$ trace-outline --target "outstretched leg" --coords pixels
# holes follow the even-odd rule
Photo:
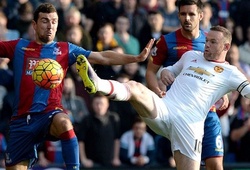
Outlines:
[[[117,81],[100,79],[95,72],[89,63],[87,59],[83,55],[79,55],[77,58],[76,68],[79,74],[83,81],[85,87],[88,92],[91,93],[101,92],[106,95],[110,97],[112,100],[123,101],[130,101],[130,102],[136,110],[140,116],[147,118],[156,118],[157,114],[156,108],[155,105],[155,98],[158,98],[155,94],[142,84],[134,81],[130,81],[126,83],[121,83]]]
[[[126,83],[121,83],[117,81],[100,79],[95,72],[87,60],[84,56],[80,55],[77,60],[76,68],[79,74],[82,79],[87,91],[91,93],[101,92],[110,97],[114,100],[123,101],[129,101],[133,106],[137,112],[143,119],[152,130],[156,133],[166,137],[173,137],[170,127],[172,126],[171,121],[168,110],[162,99],[157,96],[157,95],[142,84],[134,81],[130,81]],[[176,161],[178,170],[198,170],[200,163],[197,161],[195,161],[183,154],[178,150],[174,150],[174,157]],[[177,144],[182,141],[174,140]]]

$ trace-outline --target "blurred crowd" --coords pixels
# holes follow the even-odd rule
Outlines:
[[[68,41],[89,50],[101,51],[106,50],[112,50],[122,53],[137,55],[151,38],[158,39],[161,35],[177,30],[180,26],[176,4],[176,0],[28,0],[0,0],[0,41],[11,40],[19,38],[34,39],[34,31],[31,24],[34,10],[40,3],[49,2],[57,7],[59,18],[58,30],[56,36],[56,41]],[[97,167],[154,167],[158,166],[175,167],[175,163],[173,159],[169,141],[165,138],[154,134],[138,116],[136,112],[128,102],[115,102],[100,94],[90,95],[85,91],[81,78],[76,74],[76,70],[73,65],[69,70],[64,81],[63,98],[62,102],[72,120],[79,142],[81,166],[86,168]],[[212,25],[223,25],[232,32],[233,38],[232,46],[227,56],[227,61],[238,68],[250,78],[250,0],[204,0],[204,17],[200,25],[203,30],[209,30]],[[230,105],[226,110],[219,112],[224,140],[224,147],[225,151],[224,162],[246,162],[250,163],[250,145],[250,99],[240,98],[237,92],[229,93]],[[12,111],[13,92],[12,65],[8,59],[0,58],[0,167],[4,167],[4,153],[8,136],[8,124]],[[117,80],[122,83],[133,79],[146,85],[145,76],[147,61],[146,62],[112,66],[92,65],[101,78]],[[38,165],[42,167],[48,167],[52,165],[63,165],[60,142],[45,141],[40,148]]]

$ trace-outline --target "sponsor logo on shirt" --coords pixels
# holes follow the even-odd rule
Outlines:
[[[198,67],[193,67],[191,66],[187,69],[192,70],[194,70],[194,72],[200,74],[201,75],[214,76],[214,75],[202,68]]]
[[[26,71],[26,75],[31,75],[33,71],[34,67],[39,60],[36,58],[27,58],[26,70],[24,71]]]
[[[61,55],[62,53],[59,46],[58,49],[56,46],[53,51],[53,54],[56,55]]]
[[[224,69],[223,68],[219,66],[215,66],[214,68],[215,72],[220,73],[224,71]]]
[[[35,49],[33,48],[22,47],[22,50],[27,51],[35,51]]]
[[[188,49],[187,46],[176,46],[178,47],[173,47],[174,50],[187,50]]]

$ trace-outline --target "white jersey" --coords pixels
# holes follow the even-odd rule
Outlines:
[[[158,98],[152,91],[152,95],[154,99],[157,116],[155,119],[143,118],[147,125],[158,134],[169,138],[171,142],[172,151],[178,150],[185,155],[196,161],[200,161],[202,145],[201,144],[204,133],[204,122],[211,106],[223,96],[231,91],[236,90],[244,96],[250,93],[250,86],[246,77],[234,66],[230,65],[226,62],[222,63],[207,61],[203,56],[203,52],[193,51],[188,51],[183,55],[179,61],[172,66],[166,68],[176,75],[178,75],[171,87],[167,92],[165,98]]]
[[[176,107],[176,111],[181,112],[184,118],[186,115],[182,113],[187,113],[192,115],[196,117],[205,118],[211,106],[219,100],[223,96],[229,92],[236,90],[240,92],[244,97],[246,93],[250,93],[250,86],[245,86],[249,84],[246,77],[234,66],[231,65],[226,62],[221,63],[208,61],[204,58],[202,52],[194,51],[189,51],[184,54],[179,61],[174,65],[166,68],[176,75],[178,75],[175,80],[169,91],[168,91],[165,99],[167,106],[172,107],[170,108]],[[243,92],[243,88],[246,88]]]

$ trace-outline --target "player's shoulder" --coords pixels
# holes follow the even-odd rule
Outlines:
[[[191,50],[186,52],[182,55],[184,56],[193,57],[203,57],[203,52],[195,50]]]
[[[168,33],[164,35],[164,38],[168,38],[167,39],[171,37],[174,37],[181,32],[181,29],[176,29],[178,30],[174,31]]]
[[[20,38],[17,39],[8,41],[6,42],[13,43],[17,43],[24,44],[28,44],[32,41],[26,39]]]

